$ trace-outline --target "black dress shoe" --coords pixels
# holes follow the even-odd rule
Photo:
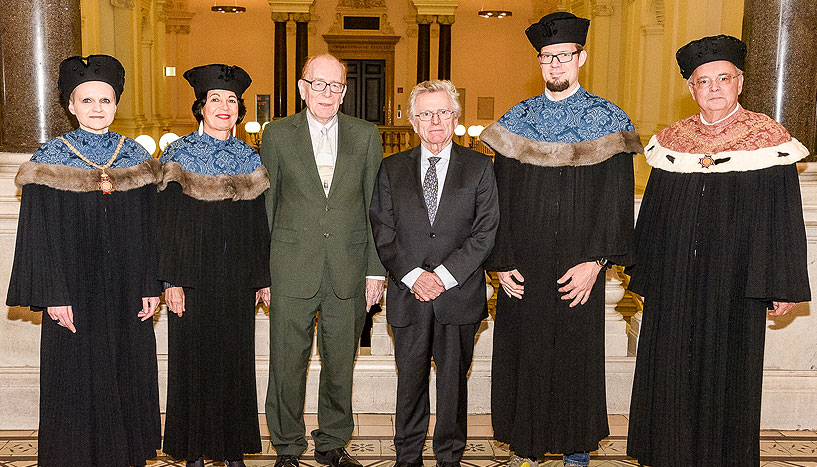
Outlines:
[[[275,463],[274,467],[299,467],[299,457],[292,455],[279,455]]]
[[[203,457],[199,457],[197,460],[193,461],[187,461],[186,463],[186,467],[205,467],[205,465]]]
[[[332,467],[362,467],[362,464],[355,459],[342,447],[323,452],[316,450],[314,457],[316,462],[324,465],[328,465]]]
[[[288,454],[281,454],[275,461],[275,467],[298,467],[301,461],[297,458],[299,457]]]
[[[440,462],[438,461],[436,465],[438,467],[460,467],[460,463],[459,461],[453,462]]]
[[[240,459],[236,460],[227,460],[225,463],[226,467],[246,467],[245,462],[244,464],[243,459]]]

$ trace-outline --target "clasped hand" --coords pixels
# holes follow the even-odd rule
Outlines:
[[[436,273],[425,271],[420,274],[420,275],[415,282],[411,290],[414,294],[416,299],[424,302],[434,300],[446,290],[442,281]]]

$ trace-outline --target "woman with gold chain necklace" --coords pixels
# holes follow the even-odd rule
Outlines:
[[[108,467],[142,466],[155,455],[161,443],[155,339],[152,320],[160,295],[155,238],[157,204],[156,185],[162,177],[160,164],[132,139],[109,131],[124,84],[124,68],[115,58],[106,55],[74,56],[61,62],[58,86],[80,128],[46,142],[20,169],[15,180],[22,193],[16,249],[7,302],[8,306],[24,306],[48,313],[43,315],[40,363],[40,418],[37,465],[67,467],[103,466]]]

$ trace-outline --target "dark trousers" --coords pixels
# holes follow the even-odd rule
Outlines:
[[[466,441],[467,423],[467,374],[472,361],[475,335],[481,323],[445,325],[437,322],[430,306],[424,311],[423,321],[404,327],[392,327],[395,344],[395,360],[398,371],[397,401],[394,442],[398,461],[417,462],[421,460],[430,415],[429,396],[429,378],[432,356],[436,365],[437,414],[433,440],[433,451],[438,462],[460,462]]]
[[[317,343],[321,361],[318,403],[318,428],[312,432],[316,450],[325,451],[345,446],[351,438],[354,426],[351,403],[354,362],[366,314],[365,295],[344,299],[338,298],[332,288],[327,267],[318,293],[313,298],[303,299],[271,294],[270,327],[271,346],[269,383],[266,401],[266,417],[272,443],[278,455],[301,455],[306,449],[305,424],[303,419],[307,370],[310,360],[317,316]]]

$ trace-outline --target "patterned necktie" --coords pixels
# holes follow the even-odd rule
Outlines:
[[[430,223],[433,224],[436,215],[437,209],[438,178],[437,175],[435,165],[441,158],[439,157],[429,157],[428,160],[430,165],[425,175],[423,182],[423,192],[425,203],[427,207]]]
[[[321,138],[317,149],[316,162],[319,174],[325,194],[327,197],[331,186],[335,165],[328,134],[328,131],[325,127],[321,129]]]

